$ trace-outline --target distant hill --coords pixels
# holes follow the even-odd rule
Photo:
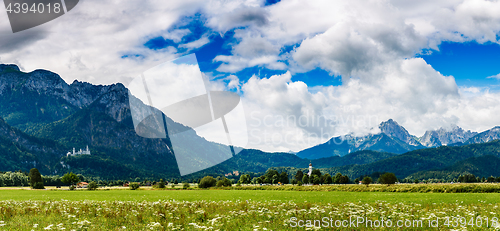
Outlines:
[[[274,167],[308,168],[310,162],[314,168],[328,168],[338,166],[357,164],[357,165],[369,163],[395,156],[397,154],[389,153],[383,153],[369,150],[354,152],[342,157],[336,156],[312,160],[304,159],[300,158],[293,154],[287,153],[269,153],[258,150],[250,149],[245,149],[233,158],[226,161],[218,165],[195,174],[193,176],[199,176],[208,175],[216,173],[221,174],[228,173],[236,170],[242,172],[264,172],[268,169]]]
[[[495,176],[500,176],[500,158],[496,156],[490,155],[484,155],[486,156],[472,157],[456,163],[451,166],[438,170],[433,170],[417,172],[408,177],[415,179],[441,179],[452,180],[459,177],[460,175],[469,174],[473,174],[476,176],[484,177]]]

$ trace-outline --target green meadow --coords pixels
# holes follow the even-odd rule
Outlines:
[[[255,187],[254,190],[240,190],[216,189],[202,190],[194,188],[186,190],[178,189],[154,190],[145,187],[138,190],[114,189],[92,191],[5,189],[0,190],[0,230],[296,230],[310,230],[322,228],[340,230],[365,230],[382,229],[379,224],[384,222],[385,230],[469,230],[500,229],[500,225],[497,217],[500,212],[500,195],[496,193],[431,193],[322,191],[306,190],[276,190],[276,187]],[[350,219],[363,219],[372,223],[361,223],[345,227],[348,223],[340,223]],[[373,189],[387,187],[372,185]],[[389,219],[392,225],[387,229]]]
[[[500,203],[500,195],[496,193],[406,193],[384,192],[354,192],[332,191],[288,191],[266,190],[229,190],[221,189],[199,190],[173,190],[169,189],[165,190],[99,190],[95,191],[81,190],[72,191],[60,190],[0,190],[0,201],[8,200],[23,201],[29,200],[44,201],[55,201],[59,200],[80,201],[84,200],[101,201],[147,201],[151,202],[160,200],[195,201],[203,200],[210,201],[225,201],[250,200],[262,202],[269,201],[304,203],[330,203],[359,202],[368,203],[378,201],[386,201],[392,203],[420,203],[424,204],[439,203],[453,203],[458,201],[469,204],[484,200],[488,203]]]

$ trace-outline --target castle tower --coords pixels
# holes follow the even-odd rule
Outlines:
[[[309,164],[309,169],[308,176],[310,177],[311,176],[313,167],[312,168],[312,163]]]

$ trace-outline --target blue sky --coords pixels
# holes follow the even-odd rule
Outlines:
[[[168,30],[184,29],[188,29],[192,32],[183,37],[181,41],[175,42],[160,36],[152,38],[143,45],[152,50],[158,50],[171,46],[177,48],[180,55],[191,53],[196,53],[201,71],[220,78],[232,74],[236,75],[244,82],[254,75],[264,78],[285,73],[288,70],[273,70],[260,66],[249,67],[233,73],[225,73],[215,70],[220,66],[221,62],[214,61],[214,58],[219,55],[231,55],[232,45],[239,41],[233,37],[235,29],[246,29],[244,28],[236,28],[226,32],[223,34],[215,32],[205,26],[206,20],[200,13],[191,16],[187,16],[182,18]],[[458,86],[471,87],[487,87],[493,90],[497,88],[500,80],[493,78],[486,78],[500,73],[500,44],[488,42],[483,44],[473,41],[463,43],[443,41],[439,46],[439,50],[428,49],[423,51],[414,57],[421,57],[436,70],[445,75],[454,77]],[[341,76],[337,76],[330,74],[327,70],[317,67],[310,71],[294,73],[292,75],[292,81],[301,81],[306,83],[309,87],[322,86],[335,86],[342,85]],[[179,45],[195,41],[208,34],[210,42],[202,47],[193,50],[189,50],[184,48],[179,48]],[[287,53],[293,50],[295,45],[299,47],[300,43],[282,48],[282,54]],[[265,5],[271,5],[280,1],[267,1]]]
[[[450,75],[454,76],[458,85],[461,86],[494,87],[499,84],[499,79],[486,78],[500,73],[500,45],[495,43],[490,43],[480,44],[474,41],[474,42],[461,43],[443,42],[439,47],[439,51],[432,50],[430,55],[420,55],[423,59],[435,69],[444,75]]]

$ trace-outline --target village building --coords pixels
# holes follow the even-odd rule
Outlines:
[[[87,188],[88,187],[88,183],[84,182],[80,182],[77,184],[77,188]]]

